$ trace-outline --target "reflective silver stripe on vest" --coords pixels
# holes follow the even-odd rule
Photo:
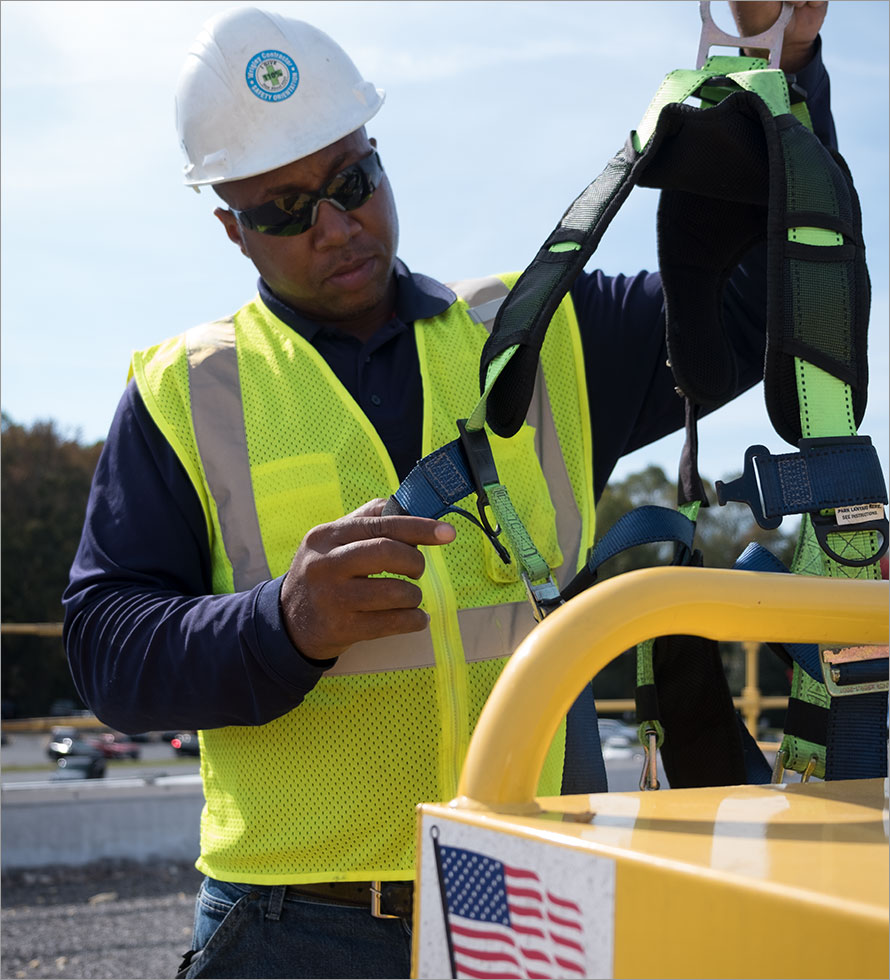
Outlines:
[[[509,292],[505,284],[497,277],[491,276],[448,283],[448,285],[468,306],[468,314],[475,322],[483,324],[490,333],[495,318],[499,309]]]
[[[547,396],[543,370],[539,361],[533,394],[526,417],[526,422],[535,429],[535,448],[545,476],[556,514],[557,533],[564,560],[556,576],[560,588],[564,587],[574,576],[577,570],[582,520],[564,459],[561,452],[550,401]],[[449,287],[469,305],[468,313],[475,322],[483,324],[490,333],[498,311],[510,290],[497,276],[448,283]]]
[[[466,662],[477,662],[510,656],[519,644],[536,624],[528,604],[524,601],[497,606],[458,610],[458,620]],[[326,672],[325,676],[361,674],[435,666],[435,656],[429,629],[422,632],[397,635],[353,644],[340,657],[336,665]]]
[[[186,334],[186,342],[191,410],[197,445],[210,492],[216,504],[225,550],[233,569],[235,592],[246,591],[271,577],[262,541],[252,485],[239,377],[233,319],[228,319],[193,327]]]
[[[557,534],[563,556],[563,565],[553,574],[560,588],[564,587],[575,577],[579,555],[582,520],[566,465],[560,447],[542,368],[539,363],[533,394],[525,420],[535,429],[535,446],[555,511]]]
[[[468,313],[474,321],[483,324],[490,333],[491,329],[490,324],[495,320],[496,316],[506,297],[498,297],[487,302],[468,309]]]

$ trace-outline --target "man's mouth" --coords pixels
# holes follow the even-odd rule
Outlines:
[[[372,278],[376,270],[376,256],[369,255],[342,264],[326,277],[325,281],[330,284],[342,288],[355,288],[363,286]]]

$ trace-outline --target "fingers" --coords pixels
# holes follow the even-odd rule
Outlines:
[[[324,527],[328,528],[332,545],[337,546],[360,540],[387,539],[413,545],[439,545],[448,543],[454,539],[455,531],[452,525],[433,519],[405,516],[380,516],[385,501],[374,501],[349,515]]]
[[[309,659],[325,659],[336,656],[358,641],[421,630],[429,624],[427,614],[418,608],[422,600],[421,588],[404,579],[418,580],[424,572],[425,560],[420,547],[446,544],[456,537],[452,525],[429,519],[404,516],[382,516],[384,499],[370,501],[339,520],[312,528],[304,537],[281,587],[280,604],[283,622],[293,644]]]
[[[339,565],[338,572],[344,577],[362,577],[385,574],[404,576],[415,580],[420,578],[425,568],[425,558],[416,546],[385,537],[376,537],[361,541],[351,541],[334,549],[328,557]]]
[[[443,545],[454,539],[455,531],[451,525],[424,518],[349,515],[328,525],[319,525],[308,532],[300,546],[307,556],[313,555],[339,567],[335,571],[345,578],[386,573],[418,578],[422,575],[425,563],[418,545]]]
[[[399,579],[382,577],[376,578],[354,579],[344,586],[341,597],[342,607],[351,609],[359,613],[410,610],[418,608],[423,598],[421,589],[417,586]]]

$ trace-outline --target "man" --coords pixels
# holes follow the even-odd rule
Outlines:
[[[199,868],[207,875],[198,898],[193,946],[182,976],[311,977],[408,976],[410,960],[410,883],[414,873],[413,808],[419,801],[451,798],[473,724],[508,655],[533,624],[518,575],[472,526],[382,513],[383,504],[417,459],[455,437],[455,422],[475,405],[484,328],[470,314],[512,280],[491,278],[450,288],[409,270],[397,257],[398,227],[393,194],[375,142],[364,129],[383,103],[338,45],[309,25],[244,7],[220,14],[205,25],[186,61],[177,91],[177,119],[190,186],[211,185],[222,201],[215,213],[229,238],[260,272],[259,295],[234,315],[138,353],[94,479],[84,531],[66,595],[66,646],[79,693],[105,723],[129,731],[180,727],[200,729],[205,800]],[[533,538],[563,582],[573,575],[593,537],[593,505],[618,457],[681,426],[683,407],[665,363],[662,294],[658,275],[607,278],[597,271],[580,276],[550,325],[544,368],[547,382],[532,421],[511,440],[492,439],[497,469]],[[760,380],[763,342],[761,256],[754,254],[729,286],[725,311],[739,362],[739,393]],[[799,4],[787,31],[782,67],[799,73],[820,137],[834,141],[817,36],[826,4]],[[540,787],[546,794],[595,782],[596,733],[575,723],[554,741]],[[749,37],[776,19],[778,3],[747,3],[737,12]]]

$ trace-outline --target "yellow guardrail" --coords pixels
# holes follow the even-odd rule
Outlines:
[[[689,634],[725,641],[864,644],[886,643],[888,634],[888,581],[841,580],[797,575],[690,568],[661,568],[630,572],[607,580],[581,594],[546,618],[519,646],[502,673],[482,713],[470,743],[458,789],[458,805],[489,808],[505,812],[534,812],[534,793],[549,746],[559,724],[585,683],[620,653],[649,638],[664,635]]]
[[[61,637],[63,630],[63,623],[4,623],[0,628],[1,634],[18,635],[31,635],[55,637]]]

